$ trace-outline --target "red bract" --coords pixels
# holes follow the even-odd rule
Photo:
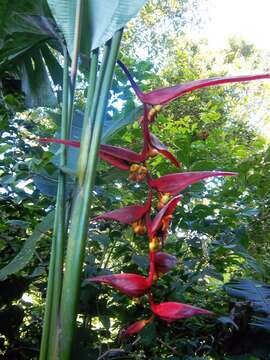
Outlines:
[[[142,156],[128,149],[123,148],[109,145],[105,145],[101,144],[99,154],[100,158],[123,170],[130,170],[131,166],[134,164],[138,164],[142,162]]]
[[[151,279],[144,277],[140,275],[127,273],[122,273],[124,274],[102,275],[98,276],[89,278],[86,280],[93,282],[103,283],[109,285],[130,297],[139,297],[147,293],[150,288],[152,283]]]
[[[177,258],[174,256],[170,254],[163,252],[159,252],[161,251],[155,253],[155,270],[157,274],[162,273],[160,274],[164,274],[168,272],[177,265]]]
[[[199,171],[197,172],[190,172],[176,173],[170,174],[154,179],[149,178],[148,181],[149,186],[153,188],[162,193],[168,193],[172,195],[176,194],[183,190],[190,185],[197,182],[210,177],[229,176],[234,176],[238,174],[234,172],[212,171]]]
[[[99,156],[101,159],[122,170],[129,170],[130,172],[129,178],[132,180],[139,181],[143,180],[147,173],[147,169],[142,165],[138,165],[145,160],[142,155],[127,149],[115,146],[100,144]],[[80,147],[80,142],[71,140],[64,140],[49,138],[44,138],[39,140],[40,142],[47,143],[56,143],[68,145],[74,147]]]
[[[131,325],[126,329],[121,332],[121,337],[131,336],[132,335],[136,334],[142,330],[148,323],[152,321],[154,317],[153,316],[149,319],[145,320],[141,320],[137,321]]]
[[[125,65],[118,59],[118,63],[128,78],[136,94],[142,103],[152,105],[164,105],[177,98],[182,96],[187,93],[201,88],[229,83],[249,81],[255,80],[266,79],[270,79],[270,74],[244,75],[238,76],[216,77],[207,79],[197,80],[182,84],[179,84],[171,87],[156,89],[152,91],[147,93],[143,93],[138,86],[132,77]]]
[[[155,135],[150,132],[148,127],[149,125],[149,121],[147,117],[147,109],[145,109],[145,113],[143,118],[142,116],[142,121],[141,121],[143,129],[144,141],[144,146],[143,150],[142,155],[143,158],[148,159],[149,157],[153,157],[160,153],[173,163],[176,167],[180,167],[181,165],[172,153],[168,150],[166,146],[160,142],[160,141]]]
[[[108,212],[98,216],[92,220],[113,220],[118,221],[124,224],[132,224],[135,233],[142,234],[145,232],[145,228],[143,224],[144,217],[146,216],[147,212],[149,212],[151,208],[152,197],[152,193],[150,190],[147,201],[145,205],[134,205],[128,206]],[[145,223],[148,225],[148,222]]]
[[[195,315],[214,315],[214,313],[210,311],[189,305],[181,303],[175,302],[164,302],[159,304],[151,303],[151,308],[154,314],[163,320],[169,323],[177,320],[191,317]]]
[[[162,208],[157,214],[153,220],[151,224],[150,233],[150,237],[159,236],[161,233],[161,237],[163,241],[166,237],[170,223],[172,218],[172,214],[176,207],[178,203],[182,198],[182,194],[174,197],[168,202]]]

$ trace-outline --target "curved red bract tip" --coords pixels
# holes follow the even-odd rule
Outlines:
[[[154,319],[154,317],[153,315],[150,319],[142,320],[137,321],[131,325],[126,329],[122,331],[120,337],[125,337],[134,335],[141,331],[146,325]]]
[[[126,66],[125,66],[121,60],[117,60],[118,65],[119,65],[126,75],[131,84],[132,87],[139,99],[143,102],[144,102],[143,99],[144,94],[140,89],[139,87],[134,80]]]
[[[152,179],[148,177],[148,185],[160,192],[169,193],[173,195],[178,193],[183,190],[190,185],[197,182],[210,177],[229,176],[234,176],[239,175],[235,172],[213,171],[198,171],[196,172],[190,172],[176,173],[165,175],[156,179]]]
[[[163,320],[169,323],[177,320],[191,317],[195,315],[214,315],[214,313],[213,312],[186,304],[175,302],[162,302],[164,303],[156,304],[152,303],[151,308],[154,314]]]
[[[124,224],[130,224],[130,225],[135,222],[142,218],[145,214],[147,210],[144,206],[138,205],[131,205],[105,213],[94,218],[93,220],[113,220],[118,221]]]
[[[101,159],[122,170],[130,170],[130,165],[134,163],[138,164],[144,160],[141,154],[137,154],[137,153],[131,150],[119,147],[108,145],[100,144],[99,156]],[[50,138],[43,138],[38,141],[42,143],[53,143],[62,144],[78,148],[80,147],[80,142],[71,140],[65,140]]]
[[[114,157],[118,159],[124,160],[130,163],[139,163],[143,160],[142,159],[141,155],[131,150],[120,147],[109,145],[100,144],[100,152],[101,152],[107,155]]]
[[[149,211],[151,207],[152,197],[152,193],[153,192],[149,191],[148,197],[146,202],[145,205],[136,205],[126,206],[122,208],[111,211],[100,215],[92,219],[93,220],[113,220],[118,221],[124,224],[128,224],[130,225],[135,222],[143,218],[148,211]]]
[[[201,88],[220,85],[228,83],[242,82],[266,79],[270,79],[270,74],[267,73],[263,74],[247,75],[233,76],[217,77],[205,79],[196,80],[181,84],[179,84],[169,87],[156,89],[151,91],[147,93],[143,93],[138,86],[129,72],[126,66],[118,59],[118,63],[122,69],[125,73],[131,84],[131,85],[139,99],[140,99],[142,103],[150,105],[165,105],[179,97],[183,96],[187,93]]]
[[[169,215],[171,215],[175,209],[178,203],[182,198],[184,196],[180,195],[178,195],[173,198],[166,204],[162,207],[162,208],[157,214],[153,220],[151,226],[151,237],[155,236],[162,224],[163,219]]]
[[[147,292],[151,286],[151,284],[148,279],[140,275],[127,273],[122,273],[124,274],[102,275],[85,279],[88,281],[102,283],[109,285],[130,297],[139,297],[147,293]]]
[[[164,105],[175,99],[184,95],[189,92],[202,88],[230,83],[251,81],[255,80],[268,79],[270,78],[270,74],[259,74],[255,75],[243,75],[237,76],[217,77],[213,78],[196,80],[166,88],[156,89],[141,96],[144,103],[152,105],[158,105],[156,104]]]
[[[181,167],[181,164],[172,153],[168,150],[166,146],[160,142],[160,141],[155,135],[150,132],[149,134],[150,136],[150,145],[155,149],[169,160],[170,160],[172,164],[174,164],[177,168]]]

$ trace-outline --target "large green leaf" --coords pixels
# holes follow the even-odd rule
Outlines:
[[[89,55],[91,49],[94,49],[102,45],[113,36],[116,31],[125,26],[128,21],[137,14],[137,13],[147,0],[88,0],[84,2],[84,14],[82,26],[82,37],[81,41],[82,51],[84,54]],[[76,0],[48,0],[49,5],[58,25],[64,36],[70,53],[71,55],[73,52],[73,44],[75,24]]]
[[[27,57],[22,65],[22,89],[26,96],[26,107],[49,106],[56,106],[57,104],[56,98],[51,86],[51,85],[40,49],[32,52],[32,57]]]
[[[25,267],[29,262],[32,258],[36,248],[38,242],[42,237],[48,230],[52,229],[53,225],[54,215],[54,211],[52,211],[46,215],[42,221],[37,225],[32,234],[25,242],[21,250],[16,256],[10,263],[0,270],[0,281],[2,281],[8,276],[12,274],[16,273]]]
[[[0,34],[0,72],[22,80],[22,90],[25,94],[25,105],[29,107],[44,106],[53,106],[57,105],[55,93],[52,89],[52,80],[55,85],[62,85],[62,69],[58,62],[56,55],[48,48],[55,48],[55,43],[60,44],[62,40],[59,36],[56,25],[45,0],[27,0],[22,2],[18,0],[11,0],[10,2],[0,1],[0,9],[5,15],[2,25],[4,30]]]

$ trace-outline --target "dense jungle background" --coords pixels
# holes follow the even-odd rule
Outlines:
[[[213,318],[198,317],[176,322],[168,326],[157,319],[138,335],[123,342],[119,338],[119,330],[136,319],[149,316],[146,303],[132,300],[108,287],[86,283],[84,279],[99,272],[135,272],[146,273],[148,262],[143,239],[134,236],[130,228],[115,222],[90,223],[81,289],[74,359],[199,359],[243,359],[247,360],[270,359],[270,260],[268,252],[270,248],[270,135],[266,128],[269,123],[270,89],[269,81],[263,81],[249,84],[230,85],[200,90],[171,103],[159,117],[153,129],[163,143],[167,144],[181,162],[185,171],[206,170],[238,171],[237,177],[208,181],[193,185],[185,191],[183,200],[176,210],[167,242],[167,251],[179,259],[177,267],[163,277],[155,289],[156,299],[161,294],[168,301],[191,303],[217,313]],[[7,360],[38,359],[50,252],[52,219],[50,211],[54,209],[57,175],[57,146],[40,145],[37,138],[54,136],[58,129],[60,116],[61,72],[62,59],[56,44],[42,41],[47,38],[36,25],[23,19],[22,14],[41,14],[43,1],[8,1],[0,0],[0,129],[1,133],[0,156],[0,359]],[[124,33],[120,55],[144,91],[196,79],[229,74],[270,72],[269,55],[241,39],[231,38],[224,50],[216,51],[210,49],[205,39],[195,41],[188,35],[190,29],[204,27],[207,14],[207,0],[149,0],[139,15],[129,23]],[[138,118],[141,111],[130,85],[117,66],[104,131],[106,143],[140,149]],[[124,173],[102,162],[99,165],[92,216],[145,199],[147,188],[129,183]],[[75,100],[76,115],[72,130],[73,138],[77,140],[81,132],[82,114],[86,91],[86,68],[82,60]],[[152,163],[152,172],[159,176],[175,169],[159,155]],[[74,172],[78,153],[76,149],[69,149],[69,166]],[[70,195],[74,187],[74,179],[71,173],[69,187]],[[10,16],[16,7],[16,16]]]

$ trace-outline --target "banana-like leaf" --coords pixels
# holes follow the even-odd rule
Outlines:
[[[31,108],[39,106],[56,106],[57,102],[56,97],[52,89],[51,85],[41,52],[37,50],[33,52],[31,57],[26,57],[22,65],[22,89],[26,96],[26,106]]]
[[[55,93],[52,88],[52,84],[62,86],[62,69],[55,56],[50,50],[48,46],[55,48],[55,43],[61,44],[62,39],[57,31],[57,27],[51,15],[46,1],[42,0],[28,0],[26,3],[18,0],[8,1],[0,1],[0,20],[4,12],[5,17],[1,23],[4,29],[0,34],[0,73],[7,71],[10,76],[21,79],[22,85],[22,90],[25,94],[25,105],[29,107],[44,106],[56,106],[57,103]],[[59,96],[59,89],[57,94]]]
[[[84,3],[82,28],[81,49],[84,54],[89,56],[90,51],[102,45],[113,36],[116,31],[125,26],[128,21],[137,14],[137,13],[147,0],[86,0]],[[52,13],[57,23],[65,38],[69,51],[71,56],[73,52],[73,43],[75,27],[75,17],[77,0],[47,0],[52,12]]]
[[[10,275],[16,273],[24,268],[29,262],[32,258],[34,254],[37,244],[44,234],[53,227],[54,215],[54,211],[49,212],[44,218],[36,227],[33,232],[25,242],[22,248],[18,254],[12,259],[10,263],[5,266],[4,268],[0,269],[0,281],[4,280]]]

